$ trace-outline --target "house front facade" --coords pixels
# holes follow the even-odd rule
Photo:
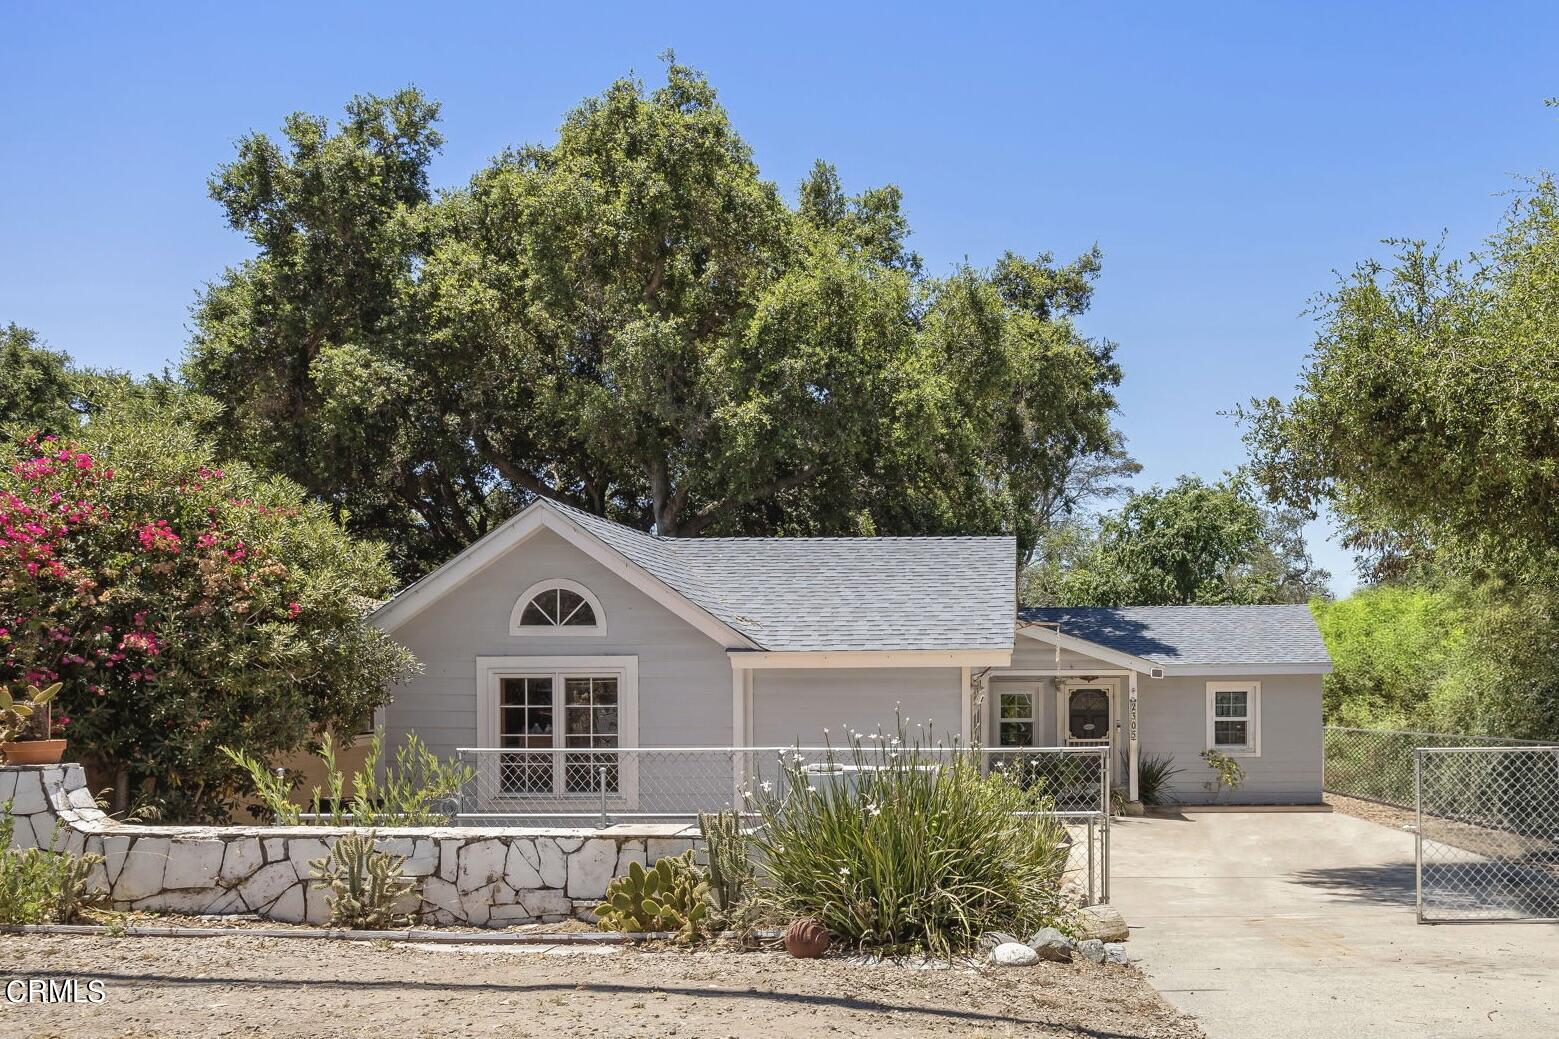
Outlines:
[[[470,748],[503,750],[511,767],[483,798],[548,790],[562,798],[593,793],[597,762],[613,762],[610,796],[630,809],[656,785],[654,775],[617,773],[622,751],[642,748],[647,770],[657,748],[695,749],[837,745],[841,732],[892,730],[899,716],[933,741],[1000,748],[1105,747],[1116,784],[1135,800],[1136,763],[1144,753],[1172,755],[1178,768],[1173,794],[1185,803],[1212,799],[1201,751],[1213,748],[1239,759],[1248,778],[1229,801],[1312,804],[1321,800],[1321,679],[1330,662],[1305,606],[1018,610],[1014,539],[999,537],[831,538],[660,538],[542,499],[377,610],[372,620],[415,653],[425,669],[395,693],[379,719],[392,746],[412,732],[442,757]]]

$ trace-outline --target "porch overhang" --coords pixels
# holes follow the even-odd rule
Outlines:
[[[973,668],[1009,666],[1012,659],[1012,649],[969,648],[945,650],[740,651],[728,650],[727,655],[734,670],[750,670],[782,668],[859,668],[926,667]]]

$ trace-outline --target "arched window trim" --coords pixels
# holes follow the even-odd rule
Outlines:
[[[524,591],[516,601],[511,611],[509,629],[511,635],[556,637],[565,636],[597,636],[606,634],[606,614],[598,598],[584,585],[568,579],[547,579],[535,583]],[[596,623],[590,626],[578,625],[521,625],[521,618],[525,609],[533,599],[544,592],[561,588],[579,595],[593,612]]]

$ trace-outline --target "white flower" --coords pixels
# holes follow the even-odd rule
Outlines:
[[[764,779],[760,785],[762,790],[766,793],[773,791],[773,782]]]
[[[875,816],[881,814],[881,806],[874,803],[868,803],[867,808],[870,815]]]
[[[841,867],[839,870],[839,875],[842,877],[848,877],[850,874],[850,870],[846,867]]]

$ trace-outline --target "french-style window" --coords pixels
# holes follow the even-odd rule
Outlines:
[[[537,583],[526,590],[518,599],[511,614],[510,633],[516,635],[584,635],[605,634],[605,618],[600,603],[588,589],[573,581],[557,579]]]
[[[621,760],[620,749],[637,746],[637,662],[633,657],[512,657],[477,659],[481,711],[478,736],[481,746],[498,748],[498,752],[482,755],[478,785],[486,797],[539,799],[599,796],[603,791],[617,803],[636,796],[636,772],[631,761]]]
[[[1035,696],[1032,692],[1016,691],[999,693],[998,743],[1003,747],[1027,747],[1033,745],[1035,720],[1034,715]]]
[[[619,792],[617,753],[588,753],[593,749],[609,751],[620,747],[619,707],[619,681],[617,677],[558,674],[543,676],[517,676],[500,678],[500,747],[520,751],[501,755],[500,788],[502,794],[574,794],[599,793],[603,780],[607,794]],[[527,750],[578,749],[577,753],[523,753]]]
[[[1259,754],[1259,715],[1260,683],[1231,683],[1209,682],[1207,686],[1207,748],[1227,754],[1253,756]]]

